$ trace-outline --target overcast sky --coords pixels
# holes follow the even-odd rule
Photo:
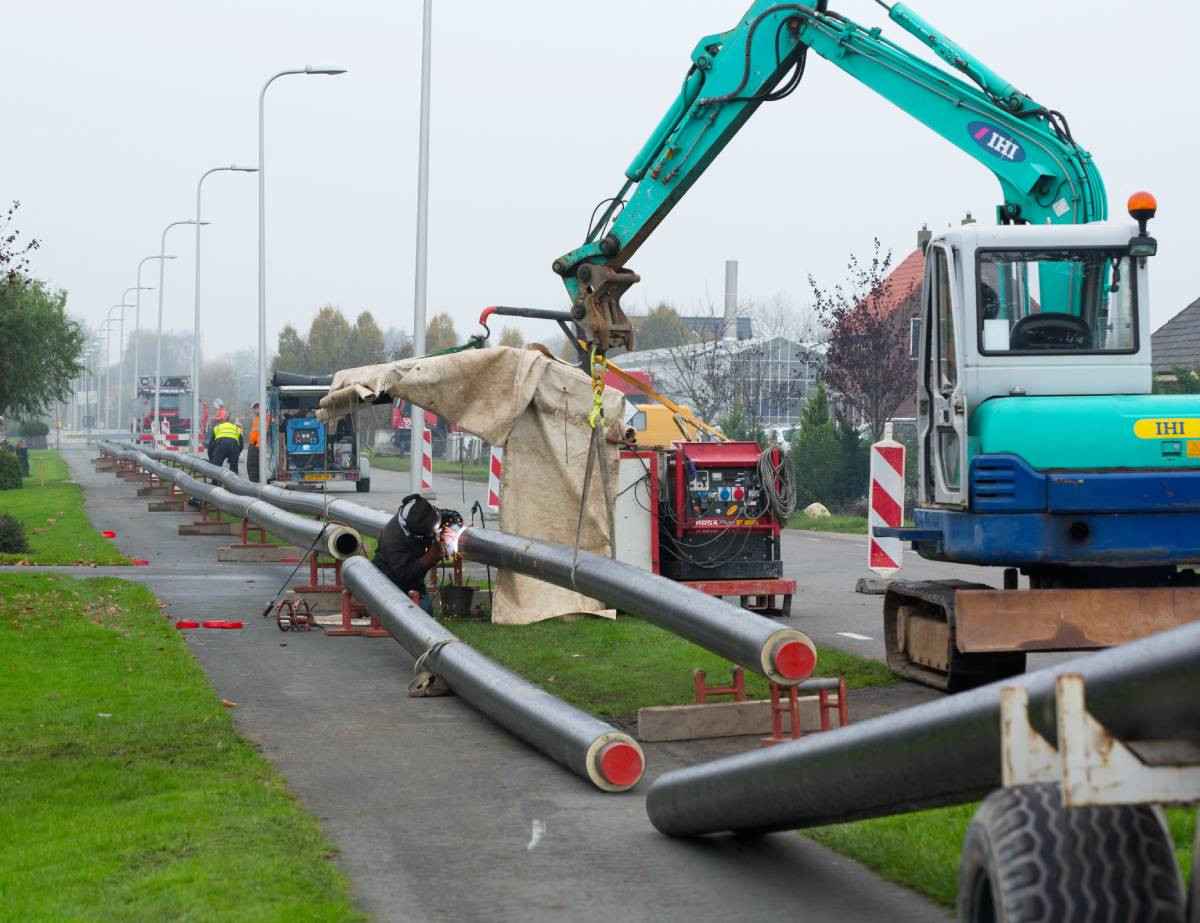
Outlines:
[[[421,0],[226,0],[93,3],[41,0],[4,4],[0,83],[5,129],[0,148],[0,200],[21,199],[20,228],[41,241],[34,272],[69,290],[69,309],[96,324],[135,280],[140,258],[157,253],[164,225],[194,214],[197,177],[208,167],[257,160],[257,95],[264,78],[278,70],[328,62],[349,69],[343,77],[284,77],[267,96],[268,342],[289,321],[304,329],[321,304],[332,303],[351,316],[369,308],[382,327],[412,328]],[[564,308],[567,299],[550,261],[580,243],[595,202],[617,191],[624,170],[676,93],[697,38],[733,26],[747,0],[611,0],[598,4],[553,0],[434,0],[429,312],[450,311],[464,337],[488,303]],[[742,298],[766,299],[780,292],[807,303],[807,275],[836,282],[849,252],[866,253],[876,235],[900,257],[912,250],[919,225],[944,226],[969,211],[991,222],[1000,189],[987,170],[814,54],[801,87],[788,100],[763,106],[629,264],[644,278],[625,298],[629,309],[667,300],[686,310],[722,294],[724,259],[739,259]],[[1160,255],[1152,262],[1155,327],[1200,295],[1196,222],[1200,141],[1195,94],[1200,82],[1200,10],[1191,0],[991,0],[913,0],[917,11],[1041,103],[1064,112],[1078,141],[1095,155],[1118,218],[1129,193],[1145,187],[1158,196]],[[203,344],[209,357],[257,344],[256,178],[221,172],[204,183]],[[178,227],[168,234],[164,326],[191,329],[194,269],[192,228]],[[869,0],[835,0],[833,8],[911,48],[917,44]],[[157,292],[142,298],[142,325],[153,325]],[[553,328],[526,321],[525,335],[553,339]],[[142,284],[157,284],[156,264],[148,262]]]

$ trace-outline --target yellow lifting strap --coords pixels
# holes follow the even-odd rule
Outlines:
[[[653,389],[644,382],[636,378],[602,356],[606,371],[610,371],[625,382],[637,388],[653,400],[669,409],[675,414],[680,416],[698,430],[719,441],[728,441],[728,437],[713,427],[696,417],[687,410]],[[603,378],[603,373],[601,373],[601,385]],[[586,345],[580,340],[580,345]],[[593,370],[596,365],[593,360]]]

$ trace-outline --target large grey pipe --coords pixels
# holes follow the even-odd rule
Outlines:
[[[775,622],[643,569],[592,553],[580,550],[572,579],[573,548],[491,530],[465,529],[459,538],[458,551],[469,560],[515,571],[592,596],[637,615],[708,650],[782,684],[792,685],[810,676],[816,664],[816,648],[803,632],[779,627]]]
[[[1031,721],[1041,734],[1056,740],[1054,680],[1059,675],[1076,672],[1084,677],[1088,711],[1111,732],[1124,740],[1200,739],[1200,709],[1195,701],[1200,685],[1200,622],[1191,624],[1040,671],[796,741],[666,773],[649,790],[646,809],[654,826],[669,836],[690,836],[720,832],[763,832],[834,823],[976,800],[1001,784],[1000,693],[1003,686],[1024,686],[1029,692]]]
[[[255,497],[240,496],[224,488],[202,482],[177,469],[157,461],[147,453],[138,449],[102,444],[100,451],[132,461],[165,481],[175,484],[188,495],[201,499],[224,512],[249,520],[270,532],[306,548],[318,548],[341,561],[361,551],[361,538],[355,529],[336,522],[327,523],[293,514]]]
[[[456,694],[547,756],[606,791],[624,791],[637,783],[643,774],[645,759],[640,746],[628,735],[566,703],[493,662],[463,642],[418,607],[369,561],[359,556],[342,564],[342,580],[360,602],[376,617],[397,642],[432,673],[445,681]]]
[[[492,530],[466,529],[460,537],[458,549],[466,559],[518,572],[590,595],[632,613],[777,682],[790,685],[808,678],[816,666],[816,648],[800,630],[779,627],[775,622],[645,570],[589,552],[580,551],[572,580],[573,548]],[[365,534],[378,536],[391,515],[344,500],[329,500],[318,494],[259,486],[197,458],[176,453],[160,452],[160,456],[222,481],[232,491],[251,494],[285,508],[343,522]]]

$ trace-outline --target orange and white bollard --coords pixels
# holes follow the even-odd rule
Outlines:
[[[491,450],[488,485],[487,508],[490,513],[498,513],[499,507],[499,495],[500,479],[503,457],[503,447],[492,445]]]
[[[432,474],[432,440],[430,428],[426,427],[423,430],[422,465],[421,486],[422,492],[432,491],[433,487]]]
[[[875,530],[880,527],[899,527],[903,524],[905,447],[892,438],[892,428],[889,422],[885,427],[884,438],[870,447],[870,476],[868,521],[868,567],[883,578],[900,571],[903,553],[903,541],[898,538],[876,536]]]

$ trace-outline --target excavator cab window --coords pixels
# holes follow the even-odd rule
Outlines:
[[[1118,249],[1092,248],[1063,250],[980,250],[977,257],[979,350],[984,354],[995,354],[1131,352],[1136,348],[1136,284],[1128,254]]]

